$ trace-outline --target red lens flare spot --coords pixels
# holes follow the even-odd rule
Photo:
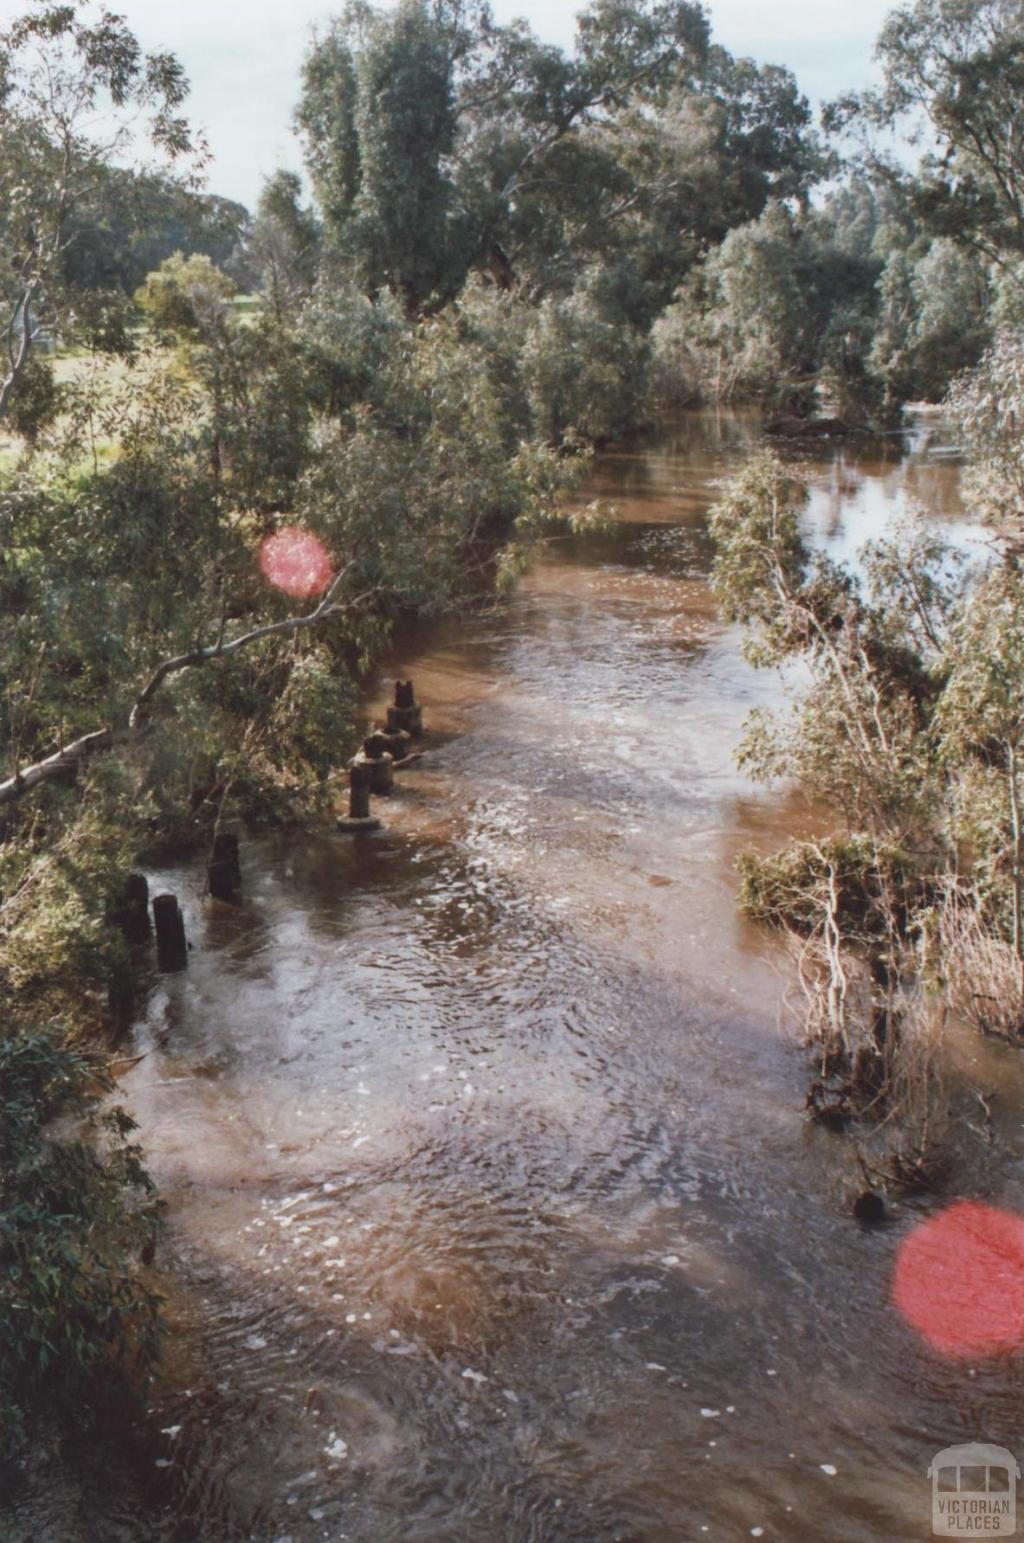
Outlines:
[[[960,1201],[918,1227],[900,1244],[892,1287],[895,1304],[911,1325],[936,1349],[952,1358],[993,1355],[1024,1345],[1024,1218],[976,1202]]]
[[[286,529],[266,539],[260,550],[260,568],[269,582],[288,595],[297,598],[307,598],[323,593],[333,579],[333,568],[328,554],[321,541],[313,534],[296,529]]]

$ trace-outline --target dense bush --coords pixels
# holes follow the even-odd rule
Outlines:
[[[523,379],[535,433],[556,446],[574,435],[598,444],[617,437],[643,420],[647,386],[648,347],[645,338],[630,326],[606,319],[591,295],[581,291],[564,300],[544,300],[525,334],[521,359]]]
[[[135,1126],[123,1111],[102,1104],[110,1084],[96,1059],[67,1047],[60,1027],[0,1034],[0,1456],[13,1456],[26,1436],[26,1417],[42,1408],[72,1427],[88,1420],[97,1385],[130,1368],[135,1375],[153,1365],[159,1338],[159,1300],[140,1274],[140,1260],[152,1250],[159,1216],[151,1185],[131,1136]]]

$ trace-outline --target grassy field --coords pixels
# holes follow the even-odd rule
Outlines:
[[[81,350],[69,350],[52,357],[51,362],[58,385],[72,384],[87,378],[93,372],[113,386],[129,377],[129,366],[122,360],[104,355],[94,355]],[[0,473],[13,469],[24,452],[25,444],[19,436],[6,432],[4,424],[0,422]],[[236,313],[248,321],[262,306],[262,297],[257,294],[243,294],[233,298],[231,305]],[[113,452],[113,444],[109,441],[98,441],[95,450],[101,458]]]
[[[112,387],[128,378],[130,368],[122,359],[75,351],[53,357],[51,363],[58,385],[74,384],[95,375]],[[8,432],[5,425],[0,422],[0,474],[13,469],[26,449],[25,441],[19,436]],[[97,441],[96,452],[101,458],[112,453],[113,446],[111,441]]]

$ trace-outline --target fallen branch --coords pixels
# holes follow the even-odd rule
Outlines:
[[[43,783],[58,779],[70,771],[76,770],[82,761],[111,749],[115,739],[114,732],[108,728],[86,734],[52,755],[26,768],[0,784],[0,805],[11,803]]]

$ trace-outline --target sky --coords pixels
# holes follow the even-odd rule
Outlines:
[[[119,0],[114,8],[126,15],[146,48],[169,47],[182,61],[192,81],[190,116],[205,128],[213,157],[208,179],[208,189],[254,206],[263,177],[282,166],[301,171],[301,155],[290,126],[302,61],[313,27],[341,8],[325,0]],[[873,45],[892,0],[713,0],[709,6],[714,38],[735,54],[791,67],[801,87],[815,105],[846,90],[864,86],[874,79]],[[573,36],[573,17],[582,0],[491,0],[498,21],[524,16],[543,40],[569,47]]]

